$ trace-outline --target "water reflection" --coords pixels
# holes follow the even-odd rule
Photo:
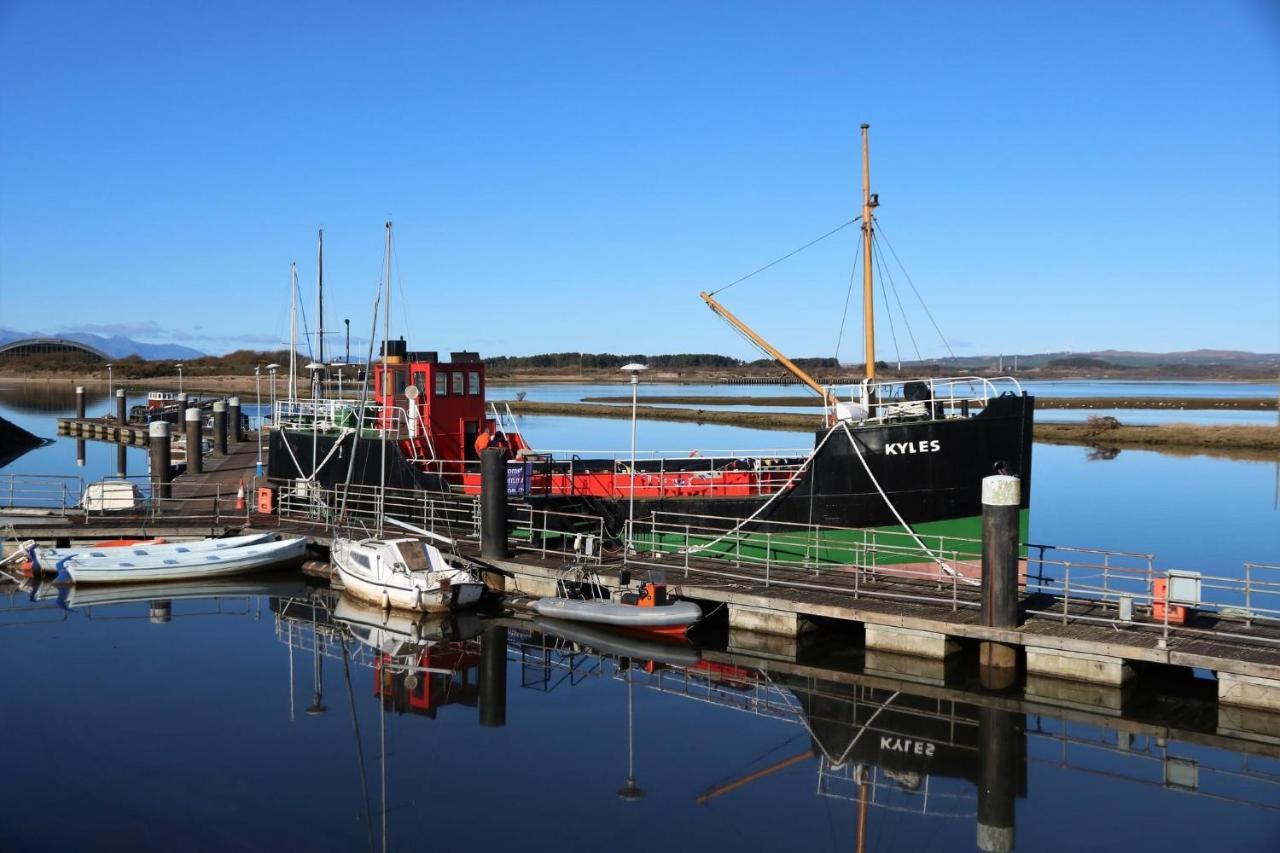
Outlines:
[[[57,382],[38,383],[34,382],[23,382],[10,385],[0,385],[0,404],[15,412],[29,414],[58,415],[75,410],[77,385]],[[85,390],[86,414],[91,417],[95,416],[95,407],[102,407],[98,414],[108,414],[106,386],[82,385]]]
[[[1140,826],[1144,846],[1175,845],[1208,826],[1229,826],[1234,849],[1268,849],[1280,824],[1280,722],[1218,709],[1211,687],[1191,680],[1105,695],[1031,683],[1004,694],[976,689],[967,662],[933,671],[914,660],[864,656],[855,639],[823,632],[785,657],[574,633],[572,626],[499,614],[457,619],[384,613],[309,586],[295,576],[196,584],[70,589],[7,586],[0,590],[0,635],[6,638],[9,676],[0,711],[22,720],[34,709],[58,739],[10,738],[4,793],[64,789],[81,803],[82,819],[52,832],[44,818],[0,825],[0,848],[171,848],[208,831],[210,846],[403,849],[431,842],[464,849],[649,850],[655,839],[640,827],[666,826],[679,834],[662,842],[673,849],[1007,849],[1130,848]],[[51,691],[70,684],[93,700],[90,727],[84,702],[48,702]]]

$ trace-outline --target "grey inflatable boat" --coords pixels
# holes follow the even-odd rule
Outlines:
[[[562,620],[592,623],[637,630],[653,630],[665,633],[683,632],[702,617],[701,611],[697,604],[686,601],[679,601],[658,606],[641,606],[620,603],[604,599],[572,599],[560,597],[550,597],[537,600],[530,607],[541,616]]]

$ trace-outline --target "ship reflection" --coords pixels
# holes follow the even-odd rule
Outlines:
[[[899,670],[867,669],[860,655],[843,654],[799,662],[641,639],[544,619],[486,618],[445,619],[391,615],[313,593],[311,598],[275,601],[278,638],[311,657],[341,659],[348,691],[351,665],[372,668],[381,730],[389,713],[431,718],[446,705],[476,707],[480,725],[503,725],[507,714],[507,667],[524,703],[542,701],[536,694],[616,685],[626,693],[626,763],[621,764],[622,736],[618,738],[620,800],[635,803],[645,798],[645,778],[662,774],[637,752],[637,695],[646,690],[660,693],[664,702],[696,702],[797,727],[767,757],[753,758],[692,798],[691,807],[726,798],[787,768],[811,767],[814,795],[842,803],[860,849],[870,846],[879,826],[896,813],[916,820],[961,821],[971,824],[978,849],[1008,852],[1016,847],[1016,802],[1028,795],[1028,766],[1032,761],[1093,774],[1099,750],[1106,753],[1112,779],[1276,810],[1280,776],[1250,769],[1250,755],[1280,758],[1272,738],[1228,730],[1218,719],[1216,705],[1192,697],[1147,703],[1129,718],[1110,707],[1088,711],[1075,704],[1054,711],[1044,693],[986,693],[950,676],[913,681]],[[1215,767],[1189,759],[1186,744],[1215,748]],[[707,768],[708,776],[723,777],[725,768]],[[799,735],[801,748],[787,748]]]

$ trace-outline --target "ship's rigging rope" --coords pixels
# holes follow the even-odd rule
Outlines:
[[[834,352],[838,365],[840,349],[842,342],[850,303],[855,284],[859,260],[862,251],[863,241],[857,239],[853,262],[851,268],[847,290]]]
[[[349,428],[344,428],[326,455],[316,466],[312,473],[304,478],[308,482],[315,482],[316,475],[320,472],[339,449],[343,440],[356,430]],[[280,434],[285,447],[298,472],[302,473],[304,469],[294,453],[289,441],[287,431],[281,429]]]
[[[939,556],[925,545],[923,541],[913,528],[902,517],[879,483],[868,465],[860,447],[849,429],[846,421],[842,421],[837,425],[842,428],[849,439],[850,443],[870,480],[899,523],[909,534],[923,552],[936,563],[944,573],[970,584],[978,583],[960,575]]]
[[[889,250],[894,260],[902,271],[904,276],[947,351],[952,358],[956,357],[947,339],[915,285],[905,267],[902,263],[888,238],[879,219],[875,218],[876,231],[874,235],[875,239],[882,239]]]
[[[752,272],[737,279],[709,293],[713,296],[755,276],[792,257],[841,231],[859,220],[854,218],[838,226],[830,231],[798,248],[768,263]]]
[[[885,280],[888,280],[889,290],[892,292],[900,314],[903,318],[907,332],[918,361],[924,362],[924,360],[909,319],[901,300],[899,291],[887,264],[883,259],[883,252],[877,254],[877,266],[881,271],[882,294]],[[878,250],[879,235],[873,234],[873,242],[877,243]]]
[[[678,554],[693,554],[706,551],[738,533],[747,525],[753,522],[782,495],[786,493],[802,473],[806,471],[818,454],[838,428],[843,430],[870,481],[899,524],[908,533],[924,555],[935,562],[943,573],[967,584],[974,584],[978,582],[961,575],[940,556],[927,546],[911,525],[904,520],[875,476],[865,458],[861,448],[849,429],[847,421],[842,421],[829,430],[822,440],[791,476],[786,483],[753,513],[719,536],[706,543],[690,548],[679,549]]]

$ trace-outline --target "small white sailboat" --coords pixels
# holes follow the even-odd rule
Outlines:
[[[389,517],[379,508],[378,515],[379,534],[385,522],[411,530],[415,536],[353,538],[348,536],[334,536],[331,548],[331,560],[347,592],[353,597],[382,607],[421,612],[442,612],[475,606],[480,600],[485,588],[476,571],[452,565],[429,539],[450,543],[449,539]],[[390,284],[392,268],[392,225],[386,222],[384,287],[383,368],[387,366],[390,350]],[[385,488],[385,470],[387,430],[380,430],[384,470],[381,482]],[[367,381],[362,394],[362,405],[367,393]]]
[[[456,567],[449,563],[437,547],[418,537],[352,539],[335,536],[330,557],[347,592],[355,598],[388,608],[422,612],[442,612],[470,607],[478,603],[485,588],[471,569]]]
[[[304,537],[290,537],[240,547],[215,550],[191,550],[179,552],[109,555],[65,558],[58,563],[59,574],[69,576],[71,583],[140,583],[197,579],[235,575],[301,561],[306,552],[307,542]],[[127,552],[146,551],[151,549],[119,549]]]

